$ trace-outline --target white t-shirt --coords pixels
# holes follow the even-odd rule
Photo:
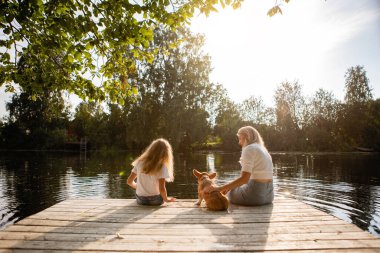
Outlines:
[[[255,143],[243,147],[240,159],[241,170],[251,173],[250,179],[273,179],[273,166],[272,159],[268,151],[264,147],[259,144]]]
[[[165,179],[169,178],[168,168],[164,165],[160,171],[158,173],[154,174],[147,174],[142,171],[142,163],[138,163],[132,170],[136,175],[137,173],[137,181],[136,194],[140,196],[151,196],[158,195],[160,194],[159,189],[159,179],[163,178]]]

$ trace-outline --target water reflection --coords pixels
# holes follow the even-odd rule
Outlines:
[[[95,176],[91,176],[77,177],[71,168],[66,173],[62,178],[60,183],[61,187],[60,197],[63,197],[65,200],[71,196],[80,196],[84,198],[88,197],[105,198],[109,197],[109,190],[108,185],[110,184],[108,174],[104,173],[99,174]]]
[[[207,167],[207,171],[210,172],[215,172],[215,155],[213,153],[209,153],[206,155]]]
[[[278,195],[284,195],[294,197],[314,206],[348,222],[351,222],[368,231],[375,235],[380,236],[380,230],[379,215],[380,207],[379,203],[380,187],[380,174],[379,165],[380,159],[379,154],[365,154],[352,153],[348,154],[311,154],[307,155],[293,154],[273,154],[276,178],[275,182]]]
[[[134,192],[124,183],[132,168],[131,163],[137,154],[123,152],[105,153],[89,153],[85,155],[77,153],[24,152],[15,152],[11,153],[0,153],[0,211],[1,219],[0,228],[44,209],[68,198],[133,198]],[[353,223],[377,236],[380,236],[380,154],[296,154],[272,153],[275,168],[274,179],[276,195],[296,198],[344,220]],[[207,152],[185,155],[180,154],[175,157],[175,182],[167,185],[169,194],[178,198],[197,198],[197,183],[195,177],[191,174],[193,169],[218,173],[217,183],[225,183],[237,177],[240,173],[240,166],[238,162],[241,152],[231,153],[214,153]]]

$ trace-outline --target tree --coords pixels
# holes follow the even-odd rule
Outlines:
[[[127,117],[126,113],[121,106],[120,106],[116,104],[110,104],[108,105],[109,109],[109,113],[107,116],[107,120],[106,135],[107,133],[106,143],[108,146],[122,148],[126,148],[127,132],[126,130],[127,126]]]
[[[45,90],[44,92],[33,97],[30,92],[24,91],[19,94],[14,94],[12,98],[11,102],[7,103],[7,108],[9,111],[9,117],[5,125],[2,133],[5,140],[6,148],[30,148],[34,149],[57,148],[63,147],[64,140],[66,132],[66,126],[68,122],[69,109],[66,105],[62,96],[61,92]]]
[[[216,119],[216,124],[214,128],[215,130],[215,134],[222,139],[222,148],[229,150],[234,149],[238,149],[238,143],[236,140],[236,134],[239,128],[243,126],[243,121],[241,118],[238,106],[229,99],[225,99],[218,109],[218,113]]]
[[[341,138],[351,149],[358,146],[362,147],[366,145],[365,138],[366,133],[364,131],[368,125],[370,120],[370,110],[372,98],[371,88],[369,86],[369,81],[363,66],[359,66],[352,67],[348,69],[345,75],[345,87],[346,91],[345,98],[345,104],[343,104],[339,113],[338,122],[340,129],[339,133]]]
[[[140,62],[137,66],[139,75],[133,78],[133,82],[139,84],[140,88],[136,97],[136,101],[132,106],[128,117],[130,124],[129,128],[130,147],[139,142],[141,145],[145,145],[155,138],[161,136],[169,139],[175,148],[179,145],[185,137],[192,143],[202,142],[211,130],[207,121],[208,115],[205,108],[210,96],[208,91],[210,90],[209,74],[211,70],[210,57],[201,51],[204,41],[203,36],[190,34],[189,29],[184,28],[172,33],[160,27],[155,30],[154,40],[151,46],[159,49],[153,62]],[[174,48],[169,45],[179,40],[183,42],[180,46]]]
[[[282,82],[275,92],[276,112],[277,121],[276,128],[281,132],[282,137],[279,141],[284,148],[294,150],[303,147],[304,139],[302,135],[302,130],[306,123],[306,105],[305,100],[302,94],[302,88],[300,84],[296,81],[293,83],[287,82]]]
[[[153,32],[156,27],[162,25],[165,29],[173,31],[188,23],[193,16],[198,11],[207,15],[216,10],[217,5],[239,8],[243,0],[200,1],[196,0],[145,0],[141,1],[119,0],[98,0],[54,1],[50,0],[22,1],[9,0],[0,2],[0,28],[4,35],[0,40],[0,86],[6,84],[6,91],[15,91],[15,84],[28,85],[33,93],[42,89],[41,82],[35,82],[34,67],[39,66],[44,74],[42,78],[42,83],[51,83],[51,90],[64,90],[75,93],[80,97],[101,100],[108,99],[122,103],[125,97],[137,92],[129,83],[129,76],[136,72],[136,62],[143,60],[152,62],[155,56],[156,49],[149,46],[153,38]],[[21,75],[17,72],[17,63],[20,57],[24,57],[28,67]],[[271,16],[282,11],[276,1],[276,5],[267,14]],[[28,82],[19,83],[22,78],[27,78]]]
[[[104,145],[108,142],[107,116],[103,109],[101,105],[95,102],[82,102],[76,107],[75,112],[74,119],[70,122],[70,126],[71,130],[75,133],[79,140],[82,138],[86,137],[92,148],[99,148]]]
[[[241,105],[241,109],[242,119],[246,121],[251,121],[256,124],[262,124],[262,125],[266,124],[271,125],[273,120],[272,110],[271,109],[266,107],[261,97],[257,98],[253,96],[251,96],[251,97],[243,101]]]
[[[1,63],[0,84],[8,83],[8,90],[13,90],[12,81],[19,84],[19,78],[15,66],[19,58],[26,55],[27,64],[30,68],[29,85],[34,89],[40,89],[40,83],[33,82],[33,67],[39,65],[45,74],[55,70],[49,75],[44,77],[58,90],[64,89],[77,94],[82,98],[87,97],[103,100],[108,96],[112,100],[117,100],[120,94],[124,95],[132,92],[128,83],[128,76],[135,71],[136,60],[142,60],[152,61],[154,56],[154,50],[148,46],[153,39],[153,31],[157,25],[163,24],[167,29],[175,30],[183,24],[189,21],[196,9],[207,14],[215,9],[216,1],[169,1],[165,0],[129,1],[100,0],[102,1],[79,0],[77,1],[10,1],[2,2],[1,6],[0,25],[6,37],[0,40],[0,47],[8,49],[0,55]],[[243,0],[234,1],[220,1],[224,4],[230,4],[237,9]],[[94,77],[104,77],[100,86],[95,83]],[[52,82],[53,79],[61,82]],[[9,51],[13,51],[12,57]],[[99,68],[95,67],[100,63]]]
[[[376,100],[370,102],[369,109],[369,118],[368,123],[365,127],[364,125],[363,134],[363,145],[366,147],[372,148],[375,150],[380,151],[380,99],[376,99]]]
[[[369,81],[366,76],[366,72],[363,66],[358,65],[348,69],[345,75],[345,86],[346,92],[345,97],[345,101],[347,105],[363,104],[371,100],[373,96],[372,97],[371,89],[369,86]]]
[[[282,82],[275,92],[276,111],[278,124],[279,128],[288,128],[296,130],[302,128],[305,122],[305,100],[302,94],[302,88],[300,84],[296,81],[293,83],[287,82]]]
[[[205,109],[209,115],[208,120],[211,126],[214,127],[216,124],[216,119],[220,113],[224,110],[224,105],[226,105],[230,100],[227,94],[227,90],[220,84],[211,84],[210,89],[206,91],[209,95],[209,99],[205,106]]]
[[[333,93],[322,89],[318,89],[315,93],[311,100],[309,107],[310,115],[310,120],[305,130],[308,142],[308,146],[309,150],[316,150],[321,151],[332,150],[337,149],[336,131],[336,125],[338,114],[338,100],[334,97]]]
[[[332,122],[336,120],[337,112],[337,108],[338,100],[334,97],[333,93],[320,88],[320,89],[316,91],[311,101],[311,108],[312,120],[315,125],[320,126],[322,126],[319,124],[323,124],[322,121],[327,121]]]

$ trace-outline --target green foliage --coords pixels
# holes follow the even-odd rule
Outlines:
[[[207,94],[211,87],[208,79],[210,68],[209,56],[203,54],[200,49],[204,41],[203,37],[192,35],[188,29],[179,29],[174,32],[168,31],[162,27],[158,27],[154,32],[154,40],[150,43],[150,48],[158,48],[154,61],[139,61],[136,67],[138,73],[129,77],[131,83],[138,84],[140,88],[135,96],[124,96],[122,106],[112,103],[108,104],[109,113],[105,113],[103,108],[98,104],[93,102],[80,104],[77,108],[73,120],[70,125],[71,130],[80,138],[87,137],[93,148],[111,147],[118,148],[143,148],[155,138],[166,137],[178,151],[189,150],[194,145],[203,143],[210,132],[210,126],[208,122],[209,115],[205,109],[210,101],[211,96]],[[179,41],[183,42],[180,47],[171,47]]]
[[[296,151],[346,151],[353,150],[357,147],[365,147],[379,150],[378,137],[380,131],[377,101],[371,100],[372,96],[365,92],[353,92],[353,94],[368,94],[354,103],[340,103],[331,92],[320,89],[309,99],[302,96],[302,87],[297,83],[282,82],[278,87],[274,96],[276,104],[276,108],[268,108],[261,102],[259,98],[251,97],[243,102],[240,106],[230,106],[229,110],[220,110],[218,116],[215,131],[222,139],[224,146],[234,146],[237,140],[228,137],[234,135],[237,129],[243,125],[251,125],[255,127],[261,132],[268,147],[273,150]],[[358,82],[349,82],[352,87],[368,87],[368,80],[365,76],[364,68],[356,68],[357,73],[362,73],[358,76],[346,74],[346,76],[355,76],[346,80],[362,80],[364,85],[357,85]],[[264,115],[273,115],[275,119],[273,124],[263,121]],[[347,73],[351,73],[355,68],[350,68]],[[241,118],[239,123],[238,117],[239,113]],[[361,88],[356,90],[369,90]]]
[[[305,128],[305,132],[307,149],[311,151],[321,151],[334,150],[337,148],[336,141],[336,131],[337,113],[339,109],[339,103],[338,101],[331,92],[322,89],[318,89],[314,94],[308,106],[309,119]]]
[[[372,148],[375,150],[380,150],[380,99],[376,99],[378,100],[370,101],[369,108],[368,107],[369,112],[368,123],[364,126],[363,131],[363,146]]]
[[[243,0],[225,1],[199,1],[195,0],[179,1],[168,1],[146,0],[142,1],[112,0],[91,1],[87,0],[67,1],[2,1],[0,11],[0,26],[4,35],[0,40],[0,85],[6,84],[7,91],[15,91],[13,84],[28,85],[33,93],[38,93],[41,88],[41,83],[49,83],[54,90],[64,90],[75,93],[80,97],[104,101],[108,99],[114,102],[123,102],[123,97],[133,95],[137,91],[131,87],[129,77],[136,73],[136,63],[143,60],[150,61],[155,58],[155,48],[151,47],[154,29],[161,24],[165,29],[173,31],[186,24],[197,10],[207,15],[215,9],[218,4],[227,5],[238,8]],[[17,65],[21,57],[25,63],[25,68],[22,74],[18,72]],[[35,76],[35,68],[40,68],[43,75]]]
[[[74,120],[70,124],[70,131],[74,133],[77,137],[77,142],[82,138],[87,138],[90,143],[92,148],[99,148],[104,144],[108,137],[107,132],[107,116],[102,107],[98,103],[94,102],[83,102],[78,105],[75,111]]]
[[[369,81],[366,76],[366,72],[363,66],[358,65],[348,69],[345,75],[345,87],[346,91],[345,98],[345,102],[349,105],[361,104],[366,103],[374,97],[371,92],[371,88],[369,86]]]
[[[243,0],[216,0],[210,1],[188,0],[148,0],[140,1],[118,0],[100,0],[96,1],[84,0],[68,1],[36,0],[34,1],[2,1],[0,5],[0,28],[4,35],[0,40],[0,86],[5,85],[6,91],[15,92],[15,84],[28,85],[32,93],[38,93],[41,89],[41,83],[50,83],[51,90],[66,91],[77,94],[82,99],[105,101],[122,104],[126,96],[134,96],[138,91],[131,83],[130,77],[136,74],[138,62],[143,61],[151,62],[155,59],[158,48],[152,47],[152,43],[155,29],[160,26],[169,31],[173,31],[189,23],[195,12],[207,15],[216,11],[218,6],[230,6],[235,9],[240,8]],[[276,0],[276,4],[267,14],[271,16],[282,12]],[[25,62],[25,71],[20,74],[16,68],[21,57]],[[37,66],[44,74],[37,78],[34,71]],[[286,4],[290,0],[283,0]]]
[[[194,148],[210,147],[231,150],[239,150],[236,138],[237,129],[245,125],[251,125],[257,128],[262,135],[269,150],[297,151],[344,151],[362,147],[380,150],[380,99],[373,100],[364,68],[359,66],[349,68],[346,74],[346,94],[344,102],[338,101],[331,92],[320,89],[309,99],[302,94],[302,86],[296,82],[281,82],[274,94],[275,108],[266,107],[261,98],[250,97],[240,104],[233,103],[222,85],[209,83],[211,68],[210,57],[201,50],[205,39],[201,36],[191,34],[188,29],[179,28],[173,31],[164,26],[157,26],[151,35],[146,29],[140,32],[153,37],[145,49],[150,52],[154,52],[154,57],[142,57],[135,61],[133,66],[134,70],[125,77],[118,75],[113,75],[110,80],[119,80],[126,88],[130,83],[129,92],[123,94],[110,88],[107,92],[118,97],[117,104],[109,101],[107,113],[104,105],[94,101],[83,102],[76,108],[74,119],[68,124],[68,108],[63,100],[61,91],[70,80],[58,78],[63,69],[56,68],[48,73],[43,69],[51,63],[49,58],[39,58],[37,66],[30,63],[36,57],[32,54],[25,54],[17,61],[15,77],[23,88],[21,94],[15,94],[7,107],[10,116],[1,125],[1,144],[3,148],[60,148],[68,139],[76,141],[85,137],[89,140],[92,148],[96,149],[143,148],[155,138],[162,137],[169,139],[176,152],[187,152]],[[96,92],[86,80],[82,80],[88,92]],[[127,55],[139,55],[139,51],[130,50],[121,53]],[[56,61],[65,65],[65,57],[57,57]],[[79,55],[74,56],[69,61],[75,62]]]
[[[239,148],[238,144],[236,134],[239,128],[243,126],[243,121],[240,115],[239,108],[236,104],[231,101],[227,100],[220,104],[217,115],[216,121],[216,125],[214,128],[215,135],[219,136],[222,140],[222,144],[221,147],[228,150],[235,149]]]
[[[274,98],[275,98],[276,105],[277,125],[280,130],[292,131],[296,131],[302,128],[305,122],[305,100],[302,94],[302,86],[296,81],[292,83],[286,81],[281,83],[275,92]]]
[[[369,85],[369,81],[363,66],[356,66],[348,69],[345,75],[345,89],[346,87],[345,102],[346,102],[338,113],[338,125],[340,126],[339,137],[347,142],[352,147],[362,147],[368,144],[365,140],[368,133],[364,130],[371,124],[370,122],[372,117],[370,107],[372,99],[372,94]]]
[[[274,120],[275,116],[272,109],[266,107],[261,97],[257,98],[256,99],[253,95],[251,97],[243,101],[240,107],[241,116],[244,121],[248,121],[255,122],[255,124],[260,124],[273,125],[275,124]]]
[[[163,136],[169,139],[175,147],[179,146],[185,135],[191,139],[191,143],[203,142],[210,130],[207,120],[208,114],[204,109],[209,101],[209,97],[206,92],[210,89],[210,84],[208,79],[210,70],[210,61],[209,56],[203,54],[201,48],[204,42],[204,38],[200,36],[194,36],[186,29],[178,29],[176,33],[167,31],[161,28],[155,30],[154,40],[151,47],[159,48],[156,57],[152,63],[146,62],[142,62],[137,66],[139,75],[132,80],[141,85],[137,97],[137,102],[129,108],[130,112],[129,117],[133,123],[130,127],[130,143],[149,143],[151,139]],[[183,43],[178,47],[170,47],[179,41]]]
[[[68,122],[68,117],[69,113],[62,96],[61,92],[53,92],[46,90],[38,94],[33,94],[29,91],[25,91],[20,94],[13,95],[11,102],[6,105],[9,112],[9,117],[5,125],[2,133],[3,135],[4,146],[8,148],[15,148],[20,147],[34,149],[41,149],[62,148],[65,136],[66,126]]]

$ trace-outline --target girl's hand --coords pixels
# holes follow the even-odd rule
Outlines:
[[[176,200],[176,198],[172,197],[167,197],[166,201],[164,202],[175,202]]]

